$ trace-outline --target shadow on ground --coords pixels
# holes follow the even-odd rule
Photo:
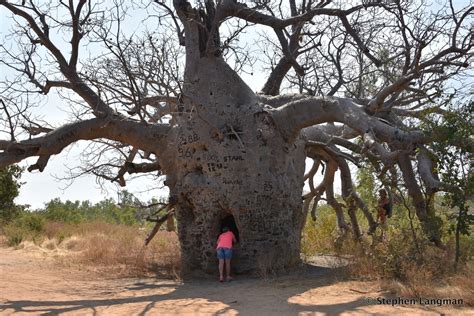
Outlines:
[[[0,306],[0,312],[42,315],[75,314],[143,315],[166,314],[214,314],[269,315],[275,314],[282,315],[294,315],[300,313],[317,313],[332,315],[338,315],[344,312],[355,312],[358,308],[367,306],[369,302],[360,296],[353,296],[348,299],[337,295],[326,298],[316,291],[322,288],[337,283],[338,269],[311,265],[306,265],[299,270],[289,276],[272,278],[263,280],[242,277],[232,282],[221,284],[217,282],[208,280],[192,280],[179,284],[171,281],[151,279],[129,279],[122,284],[110,286],[113,288],[105,298],[92,290],[72,291],[74,299],[64,300],[10,300]]]

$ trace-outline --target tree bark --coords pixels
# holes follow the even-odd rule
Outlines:
[[[413,170],[411,166],[411,161],[407,155],[401,155],[398,165],[399,165],[409,195],[412,199],[416,212],[416,214],[422,225],[424,231],[430,240],[434,242],[438,246],[443,247],[441,239],[441,220],[434,214],[433,210],[430,210],[417,183]]]
[[[287,142],[274,123],[269,109],[258,101],[257,97],[225,62],[216,57],[203,57],[192,67],[196,72],[190,73],[183,92],[182,114],[178,117],[171,136],[177,146],[168,150],[176,159],[162,165],[167,174],[174,174],[166,180],[173,200],[177,201],[176,212],[183,262],[184,274],[199,270],[214,271],[217,266],[215,247],[222,220],[230,215],[234,218],[241,239],[235,250],[233,266],[237,272],[254,272],[270,264],[273,271],[280,271],[295,265],[300,261],[300,236],[303,217],[301,196],[303,184],[305,156],[303,139],[299,137]]]

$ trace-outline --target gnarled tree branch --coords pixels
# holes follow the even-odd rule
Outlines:
[[[91,140],[101,138],[105,138],[129,144],[141,149],[159,154],[164,151],[167,145],[167,137],[170,127],[164,124],[146,125],[135,121],[119,119],[105,119],[95,118],[65,125],[37,138],[16,142],[9,142],[0,153],[0,167],[15,163],[32,156],[41,156],[37,163],[31,170],[37,169],[42,171],[51,155],[59,154],[63,149],[74,142],[81,140]]]

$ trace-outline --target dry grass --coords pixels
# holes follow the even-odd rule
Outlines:
[[[451,289],[457,292],[467,305],[474,306],[474,262],[472,262],[463,269],[460,273],[453,277],[449,278],[447,282]]]
[[[144,246],[144,241],[145,233],[134,227],[112,225],[108,225],[99,229],[96,227],[89,227],[93,233],[86,233],[81,241],[82,245],[80,247],[81,251],[77,256],[78,260],[87,264],[107,266],[123,266],[129,273],[137,274],[148,272],[171,274],[177,274],[179,269],[180,255],[178,242],[176,234],[171,232],[159,232],[148,246]]]
[[[453,276],[437,280],[429,278],[429,273],[422,273],[408,282],[393,281],[387,280],[382,283],[382,286],[390,292],[397,293],[403,297],[439,298],[444,299],[449,298],[462,299],[465,305],[470,306],[474,306],[474,263],[471,263]]]
[[[134,276],[152,274],[160,274],[176,278],[179,274],[180,268],[180,250],[177,236],[175,232],[159,231],[148,246],[144,246],[145,237],[147,232],[133,226],[117,225],[100,222],[81,223],[76,225],[56,222],[46,222],[43,232],[43,238],[38,245],[42,250],[53,251],[60,256],[62,263],[69,265],[82,265],[96,269],[103,269],[123,275]]]
[[[400,239],[377,244],[367,253],[355,253],[351,264],[346,267],[346,275],[352,278],[368,280],[379,280],[382,287],[393,293],[403,297],[446,298],[462,298],[465,305],[474,306],[474,261],[470,261],[468,264],[462,265],[458,272],[453,268],[454,256],[452,249],[443,251],[429,244],[422,245],[417,251],[413,244],[404,242]]]

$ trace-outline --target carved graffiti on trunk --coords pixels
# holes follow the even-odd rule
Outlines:
[[[199,135],[194,131],[189,132],[191,133],[182,133],[178,135],[178,156],[179,158],[188,159],[192,159],[196,149],[188,146],[191,145],[199,141],[200,139]]]

